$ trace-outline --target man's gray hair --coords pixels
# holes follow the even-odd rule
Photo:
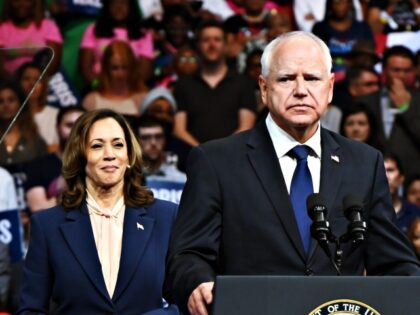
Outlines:
[[[291,32],[285,33],[270,42],[265,48],[262,55],[261,60],[261,64],[262,68],[261,72],[262,76],[267,77],[269,73],[269,68],[274,50],[278,46],[284,42],[289,39],[296,38],[308,38],[312,40],[316,44],[317,44],[323,53],[324,54],[325,64],[329,72],[332,70],[332,60],[328,46],[318,37],[312,33],[304,31],[295,31]]]

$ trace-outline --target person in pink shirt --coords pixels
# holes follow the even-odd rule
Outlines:
[[[11,74],[23,64],[32,60],[36,53],[46,46],[48,46],[54,50],[55,56],[49,70],[50,75],[58,70],[61,61],[62,45],[62,37],[58,28],[54,21],[44,17],[45,8],[43,0],[4,0],[4,6],[2,20],[0,24],[0,48],[7,48],[7,50],[0,50],[0,69],[1,73],[5,72]]]
[[[138,61],[141,78],[145,81],[149,79],[152,73],[152,60],[154,56],[154,51],[152,35],[141,27],[141,19],[136,0],[110,0],[104,2],[102,10],[97,22],[88,26],[83,36],[81,44],[80,59],[81,72],[86,81],[94,86],[100,72],[102,55],[106,47],[114,40],[123,40],[129,43]]]

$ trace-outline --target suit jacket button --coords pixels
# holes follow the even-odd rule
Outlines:
[[[304,273],[306,276],[310,276],[314,274],[313,270],[309,269],[311,268],[306,268]]]

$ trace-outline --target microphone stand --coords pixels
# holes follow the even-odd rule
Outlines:
[[[44,47],[47,48],[51,51],[52,54],[50,59],[43,71],[30,91],[16,114],[13,118],[9,125],[0,139],[0,145],[2,144],[6,136],[10,130],[25,107],[29,99],[33,93],[35,89],[39,83],[43,78],[54,58],[55,54],[54,50],[50,47],[46,46]],[[9,49],[20,49],[23,47],[18,47],[20,48],[6,48]]]

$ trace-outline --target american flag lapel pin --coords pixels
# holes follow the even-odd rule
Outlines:
[[[336,155],[331,155],[331,160],[336,161],[334,162],[339,163],[340,161],[339,157]]]

